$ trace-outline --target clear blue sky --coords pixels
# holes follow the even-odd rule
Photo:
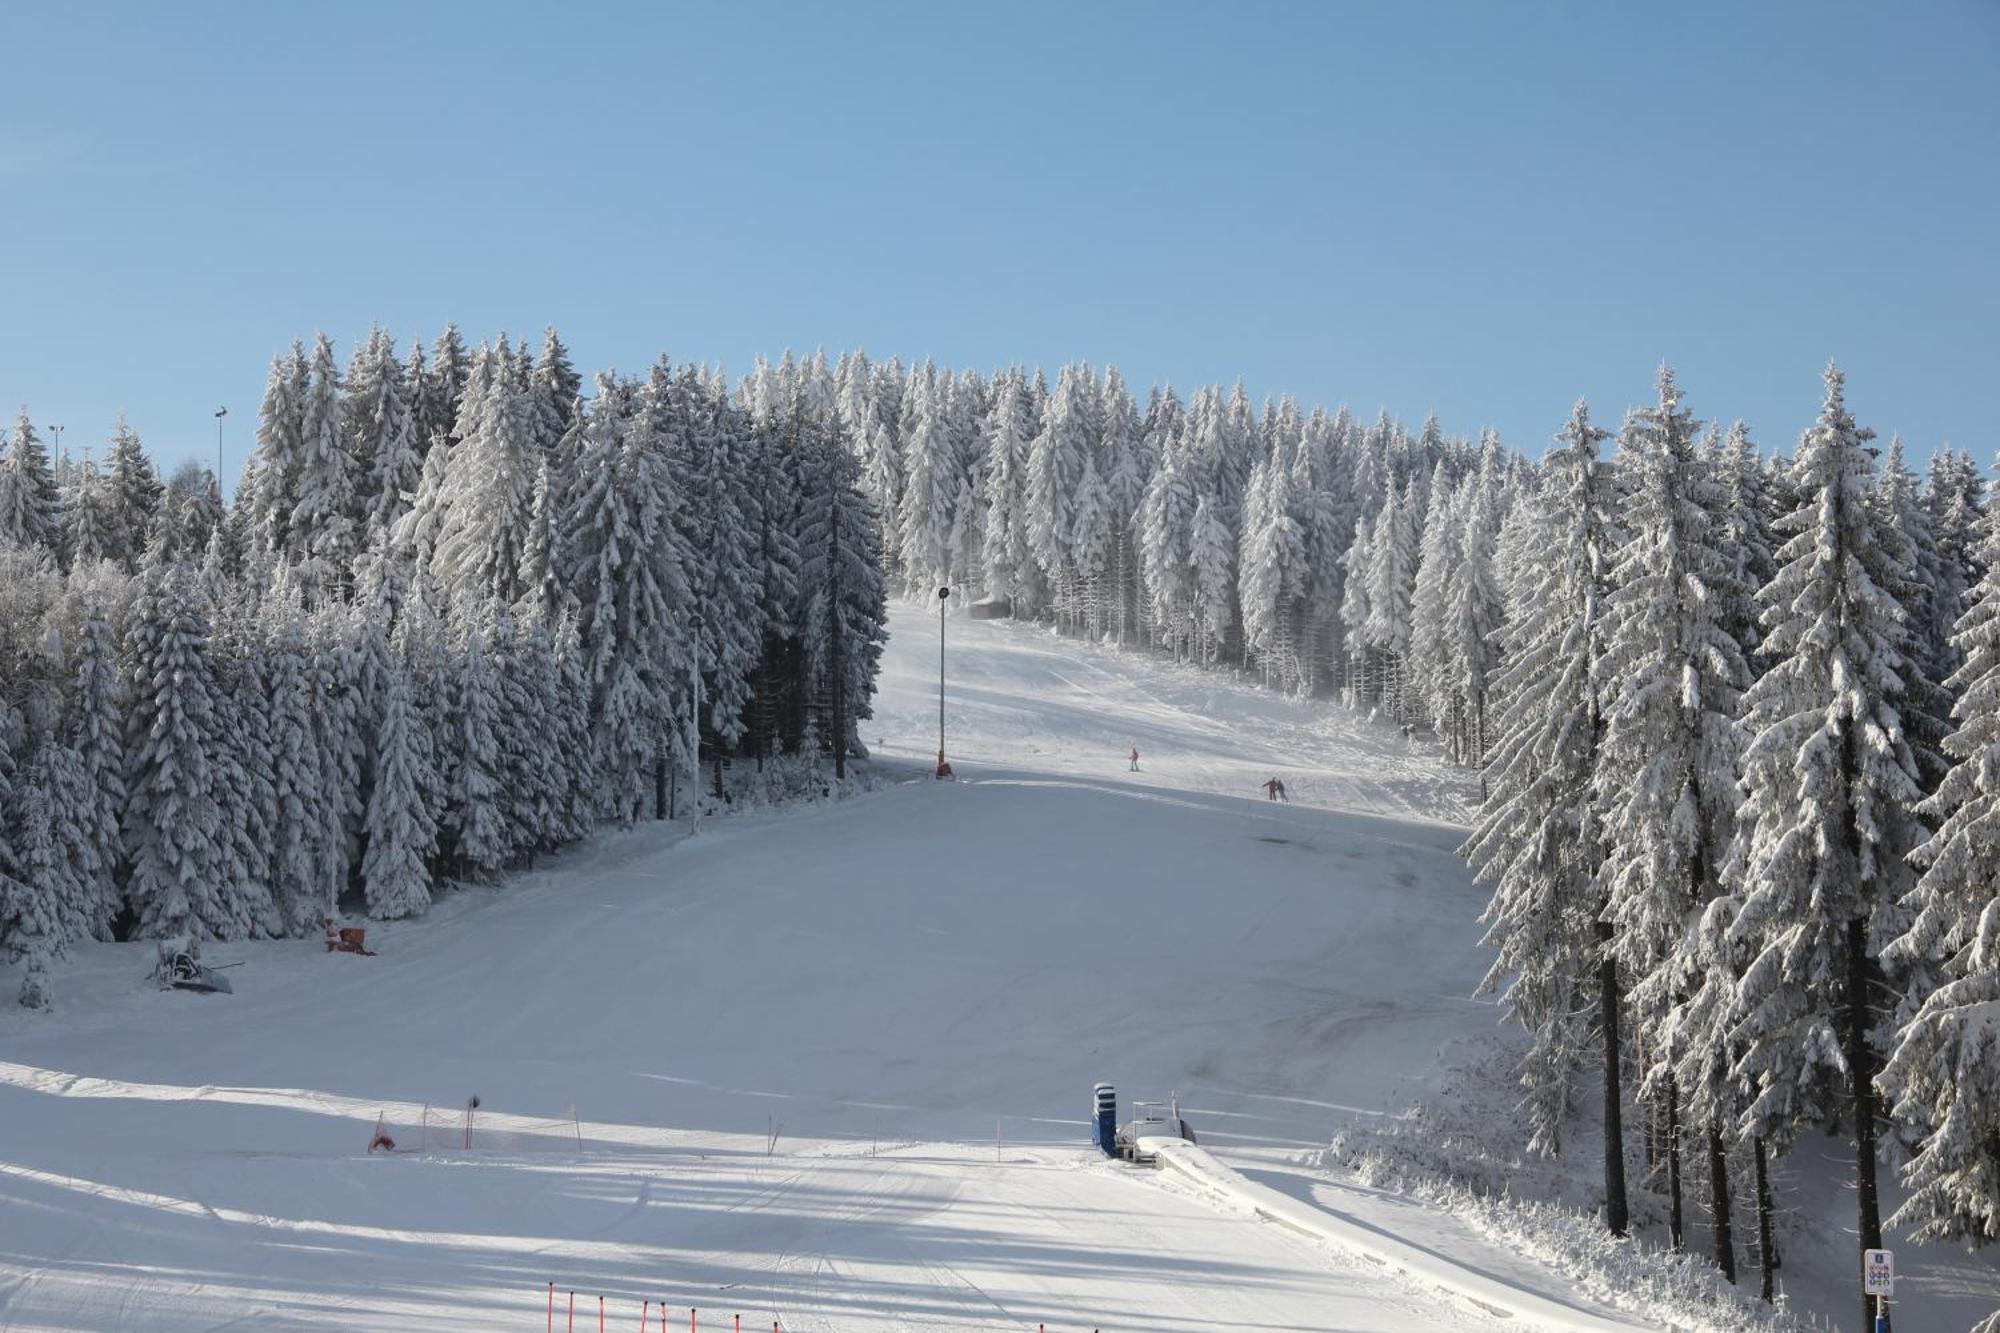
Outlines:
[[[1860,419],[1926,453],[1945,440],[1990,458],[2000,357],[2000,0],[1858,3],[734,5],[282,4],[8,5],[0,29],[0,403],[64,425],[70,446],[102,441],[121,408],[163,461],[213,452],[213,408],[229,405],[228,474],[246,453],[269,357],[318,326],[347,349],[374,322],[428,339],[451,317],[472,337],[559,325],[584,368],[640,369],[658,351],[745,368],[753,354],[822,345],[970,365],[1116,361],[1135,384],[1246,379],[1250,389],[1480,428],[1536,453],[1581,394],[1608,424],[1649,393],[1656,363],[1674,363],[1698,415],[1747,418],[1765,446],[1789,445],[1815,412],[1824,360],[1841,360]]]

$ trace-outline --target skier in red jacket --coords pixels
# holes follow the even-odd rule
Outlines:
[[[1137,772],[1141,771],[1139,766],[1140,754],[1135,746],[1131,751],[1128,771],[1133,772]]]
[[[1267,793],[1267,800],[1289,802],[1284,785],[1281,780],[1274,776],[1261,786]]]

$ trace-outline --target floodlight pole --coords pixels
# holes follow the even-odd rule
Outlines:
[[[946,610],[950,593],[949,586],[940,586],[937,593],[940,620],[939,657],[939,723],[938,776],[944,776],[945,758],[945,640]]]
[[[218,498],[221,494],[223,467],[223,420],[228,414],[228,407],[221,407],[213,414],[217,424],[217,447],[215,476]]]

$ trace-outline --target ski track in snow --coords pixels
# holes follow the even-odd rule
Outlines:
[[[1238,1165],[1266,1170],[1323,1145],[1345,1117],[1390,1113],[1438,1080],[1441,1051],[1490,1035],[1496,1010],[1467,999],[1481,972],[1477,893],[1454,858],[1468,785],[1391,729],[1231,679],[1012,626],[952,621],[946,740],[961,783],[912,782],[825,806],[604,835],[506,883],[446,898],[425,921],[370,929],[379,958],[328,956],[314,941],[213,946],[238,986],[228,998],[156,992],[143,982],[152,946],[87,946],[57,972],[58,1013],[0,1015],[0,1329],[540,1329],[551,1279],[587,1324],[604,1294],[611,1326],[633,1327],[642,1300],[796,1330],[1077,1329],[1482,1330],[1525,1326],[1151,1172],[1108,1162],[1083,1145],[1091,1083],[1116,1081],[1123,1103],[1177,1092],[1204,1142]],[[935,619],[898,607],[875,718],[861,729],[881,760],[916,770],[936,749]],[[476,1150],[367,1155],[376,1116],[409,1126],[427,1103],[454,1117],[476,1092]],[[1252,799],[1275,773],[1295,804]],[[1397,1216],[1418,1234],[1437,1220],[1406,1207]]]

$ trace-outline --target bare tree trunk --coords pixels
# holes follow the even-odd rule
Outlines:
[[[1868,1039],[1869,1018],[1866,917],[1857,917],[1848,922],[1844,1038],[1850,1074],[1855,1141],[1859,1244],[1861,1251],[1882,1247],[1876,1160],[1876,1123],[1873,1086],[1875,1058]],[[1862,1294],[1862,1328],[1872,1328],[1873,1310],[1872,1299]]]
[[[1685,1249],[1681,1144],[1677,1084],[1670,1075],[1666,1084],[1665,1144],[1670,1200],[1669,1226],[1671,1247],[1678,1253]]]
[[[1608,1227],[1613,1236],[1626,1236],[1630,1224],[1622,1143],[1620,1019],[1621,1000],[1616,962],[1607,949],[1612,933],[1610,923],[1600,918],[1596,924],[1597,937],[1603,954],[1599,968],[1601,1029],[1604,1046],[1604,1087],[1603,1110],[1604,1144],[1604,1181]]]
[[[1726,1279],[1733,1284],[1736,1280],[1730,1185],[1727,1154],[1719,1122],[1712,1117],[1707,1127],[1707,1150],[1714,1261]]]
[[[848,748],[844,671],[842,617],[840,603],[841,591],[837,577],[829,599],[829,655],[828,668],[830,677],[832,741],[836,779],[845,780]],[[837,510],[833,522],[834,568],[839,568],[839,527]]]
[[[1766,1145],[1762,1136],[1754,1138],[1754,1174],[1761,1281],[1760,1296],[1767,1303],[1774,1301],[1774,1277],[1778,1262],[1773,1247],[1772,1198],[1768,1178]]]

